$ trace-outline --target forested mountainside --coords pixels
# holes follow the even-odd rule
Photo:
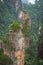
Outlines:
[[[7,61],[7,60],[11,60],[12,58],[14,64],[11,65],[15,65],[15,61],[16,61],[16,63],[18,63],[18,64],[16,64],[17,65],[19,64],[19,65],[43,65],[43,0],[35,0],[35,3],[33,4],[32,3],[29,3],[29,4],[28,3],[26,4],[26,3],[21,2],[21,0],[0,0],[0,49],[1,49],[0,57],[1,58],[0,61],[1,61],[1,65],[2,65],[3,62],[3,59],[5,59],[4,62],[5,63],[5,60]],[[6,59],[6,58],[4,58],[4,55],[8,55],[11,59]],[[18,14],[21,19],[18,18]],[[9,62],[6,62],[7,63],[7,65],[9,64]],[[3,50],[4,50],[4,53],[3,53]],[[3,65],[6,65],[6,64],[3,64]],[[31,1],[33,1],[31,0]],[[4,38],[4,37],[6,37]],[[24,53],[24,52],[26,52]],[[16,61],[16,60],[18,60]],[[21,61],[19,62],[19,61]],[[25,0],[24,0],[25,1]],[[20,14],[20,15],[19,14]],[[18,23],[19,22],[19,23]],[[6,57],[6,56],[5,56]],[[16,57],[15,57],[16,56]],[[24,57],[25,56],[25,57]],[[11,61],[12,62],[12,61]],[[18,62],[17,61],[18,61]]]
[[[32,33],[38,33],[39,29],[39,28],[43,22],[43,2],[42,4],[43,1],[41,0],[36,0],[34,5],[30,3],[28,4],[23,4],[23,9],[26,9],[30,17],[31,22],[32,26]]]
[[[33,5],[30,3],[29,4],[25,4],[23,3],[22,5],[21,0],[19,0],[17,1],[17,0],[16,1],[15,0],[3,0],[2,2],[0,1],[0,29],[1,31],[0,31],[0,36],[1,34],[5,34],[8,30],[6,30],[6,28],[8,28],[9,23],[13,22],[13,21],[17,20],[17,16],[20,10],[22,10],[22,7],[23,9],[26,9],[30,16],[31,19],[31,23],[36,26],[35,27],[34,26],[31,27],[36,30],[36,31],[33,32],[36,32],[38,27],[40,26],[43,18],[43,8],[42,9],[43,5],[42,5],[43,4],[42,1],[38,1],[36,0],[36,4]],[[5,32],[4,29],[5,29]],[[16,3],[14,4],[14,3]],[[19,3],[17,4],[17,3]],[[35,24],[35,23],[37,23]],[[6,25],[6,24],[8,24]],[[7,26],[5,27],[5,26]],[[41,22],[40,21],[41,21]],[[3,31],[4,31],[4,32]]]
[[[41,14],[42,12],[41,11],[43,11],[40,9],[40,6],[42,6],[41,2],[40,1],[36,1],[36,4],[33,5],[33,4],[30,3],[29,4],[21,3],[21,0],[19,0],[18,1],[16,0],[16,1],[15,0],[3,0],[3,2],[0,1],[0,35],[2,35],[5,34],[8,30],[5,29],[8,28],[8,26],[10,23],[14,22],[15,20],[17,20],[18,15],[21,10],[24,9],[24,10],[27,10],[28,13],[30,17],[31,23],[32,24],[32,28],[33,30],[32,30],[32,33],[34,31],[34,34],[35,32],[38,32],[39,27],[41,25],[41,22],[40,22],[42,19],[41,18],[43,18],[42,16],[42,14]],[[14,4],[14,3],[16,3]],[[17,3],[19,3],[17,4]],[[39,5],[41,5],[39,6]],[[41,16],[40,15],[41,15]],[[7,25],[6,25],[7,24]],[[6,26],[6,27],[5,27]]]
[[[8,28],[8,25],[13,22],[16,21],[17,21],[17,17],[19,13],[20,9],[21,11],[23,6],[23,10],[27,10],[27,11],[30,16],[32,20],[33,21],[34,20],[35,22],[35,18],[36,19],[34,14],[36,14],[36,12],[34,10],[35,8],[36,7],[31,4],[28,5],[23,3],[23,4],[22,6],[20,0],[18,6],[17,4],[18,9],[16,11],[16,5],[13,3],[16,3],[16,1],[10,0],[11,1],[5,0],[2,1],[4,2],[0,2],[0,35],[3,35],[9,30],[5,28]],[[33,7],[34,7],[34,8],[33,9]],[[32,23],[33,23],[33,22],[32,22]]]
[[[29,2],[29,6],[28,4],[23,4],[24,9],[26,9],[30,17],[30,19],[32,27],[32,32],[37,33],[39,28],[39,24],[40,26],[39,21],[39,17],[37,15],[38,13],[36,5],[34,5],[30,3]]]
[[[3,0],[2,2],[0,1],[0,35],[4,35],[8,31],[8,25],[16,20],[17,20],[18,15],[19,11],[23,8],[21,7],[21,1],[17,1],[17,0]],[[18,3],[18,4],[17,3]],[[16,4],[17,4],[17,5]]]

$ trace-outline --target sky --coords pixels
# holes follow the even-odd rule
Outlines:
[[[31,4],[35,4],[35,0],[22,0],[23,3],[29,3],[30,1]]]
[[[24,3],[26,3],[29,4],[27,3],[35,4],[35,0],[20,0]],[[3,0],[0,1],[3,2]]]

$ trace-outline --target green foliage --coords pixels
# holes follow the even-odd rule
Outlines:
[[[27,10],[25,9],[21,10],[26,14],[27,14]]]
[[[8,65],[13,64],[13,61],[6,55],[4,55],[4,52],[2,48],[0,48],[0,64],[3,65]]]
[[[21,27],[20,28],[20,23],[16,22],[14,23],[12,23],[9,27],[10,30],[14,32],[18,31]]]
[[[7,56],[3,54],[1,55],[0,56],[0,64],[3,65],[8,65],[13,64],[12,60]]]
[[[31,50],[32,52],[31,48],[27,49],[25,51],[25,64],[23,65],[34,65],[33,62],[34,64],[34,59],[33,61],[34,55],[33,57]]]
[[[9,56],[4,55],[0,55],[0,61],[3,65],[7,65],[5,64],[9,65],[11,61],[8,57]]]
[[[43,65],[43,60],[40,59],[39,62],[40,65]]]
[[[4,52],[2,48],[0,48],[0,54],[1,56]]]

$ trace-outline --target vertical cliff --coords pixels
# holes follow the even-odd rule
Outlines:
[[[16,10],[14,10],[16,14],[16,16],[17,16],[22,8],[21,0],[3,0],[5,4],[14,9]]]

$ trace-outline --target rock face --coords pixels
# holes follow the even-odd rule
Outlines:
[[[7,35],[7,39],[11,41],[12,42],[15,49],[16,50],[20,50],[18,49],[22,50],[24,46],[24,38],[22,33],[20,29],[19,31],[15,33],[11,32],[10,31]]]
[[[13,45],[13,52],[12,50],[13,54],[11,53],[9,54],[11,54],[13,58],[14,59],[13,55],[14,56],[17,58],[16,63],[18,65],[24,65],[24,48],[25,50],[24,45],[25,43],[23,35],[21,29],[19,31],[15,33],[11,32],[10,31],[7,35],[7,39],[11,41]],[[13,64],[15,65],[15,63]],[[13,61],[14,61],[15,60],[13,60]]]
[[[16,17],[22,9],[22,7],[21,0],[3,0],[5,4],[9,6],[10,8],[14,8],[15,9]]]
[[[18,13],[22,8],[21,0],[10,0],[10,2],[15,8]]]
[[[21,11],[19,14],[19,18],[21,19],[21,26],[23,30],[24,26],[25,25],[27,24],[27,29],[30,30],[31,30],[31,26],[30,19],[29,15],[26,13]],[[31,35],[25,37],[25,48],[27,48],[31,45],[29,44],[30,42],[30,36]],[[28,32],[27,35],[29,34]]]
[[[38,48],[38,58],[43,60],[43,32],[42,30],[39,37]]]

